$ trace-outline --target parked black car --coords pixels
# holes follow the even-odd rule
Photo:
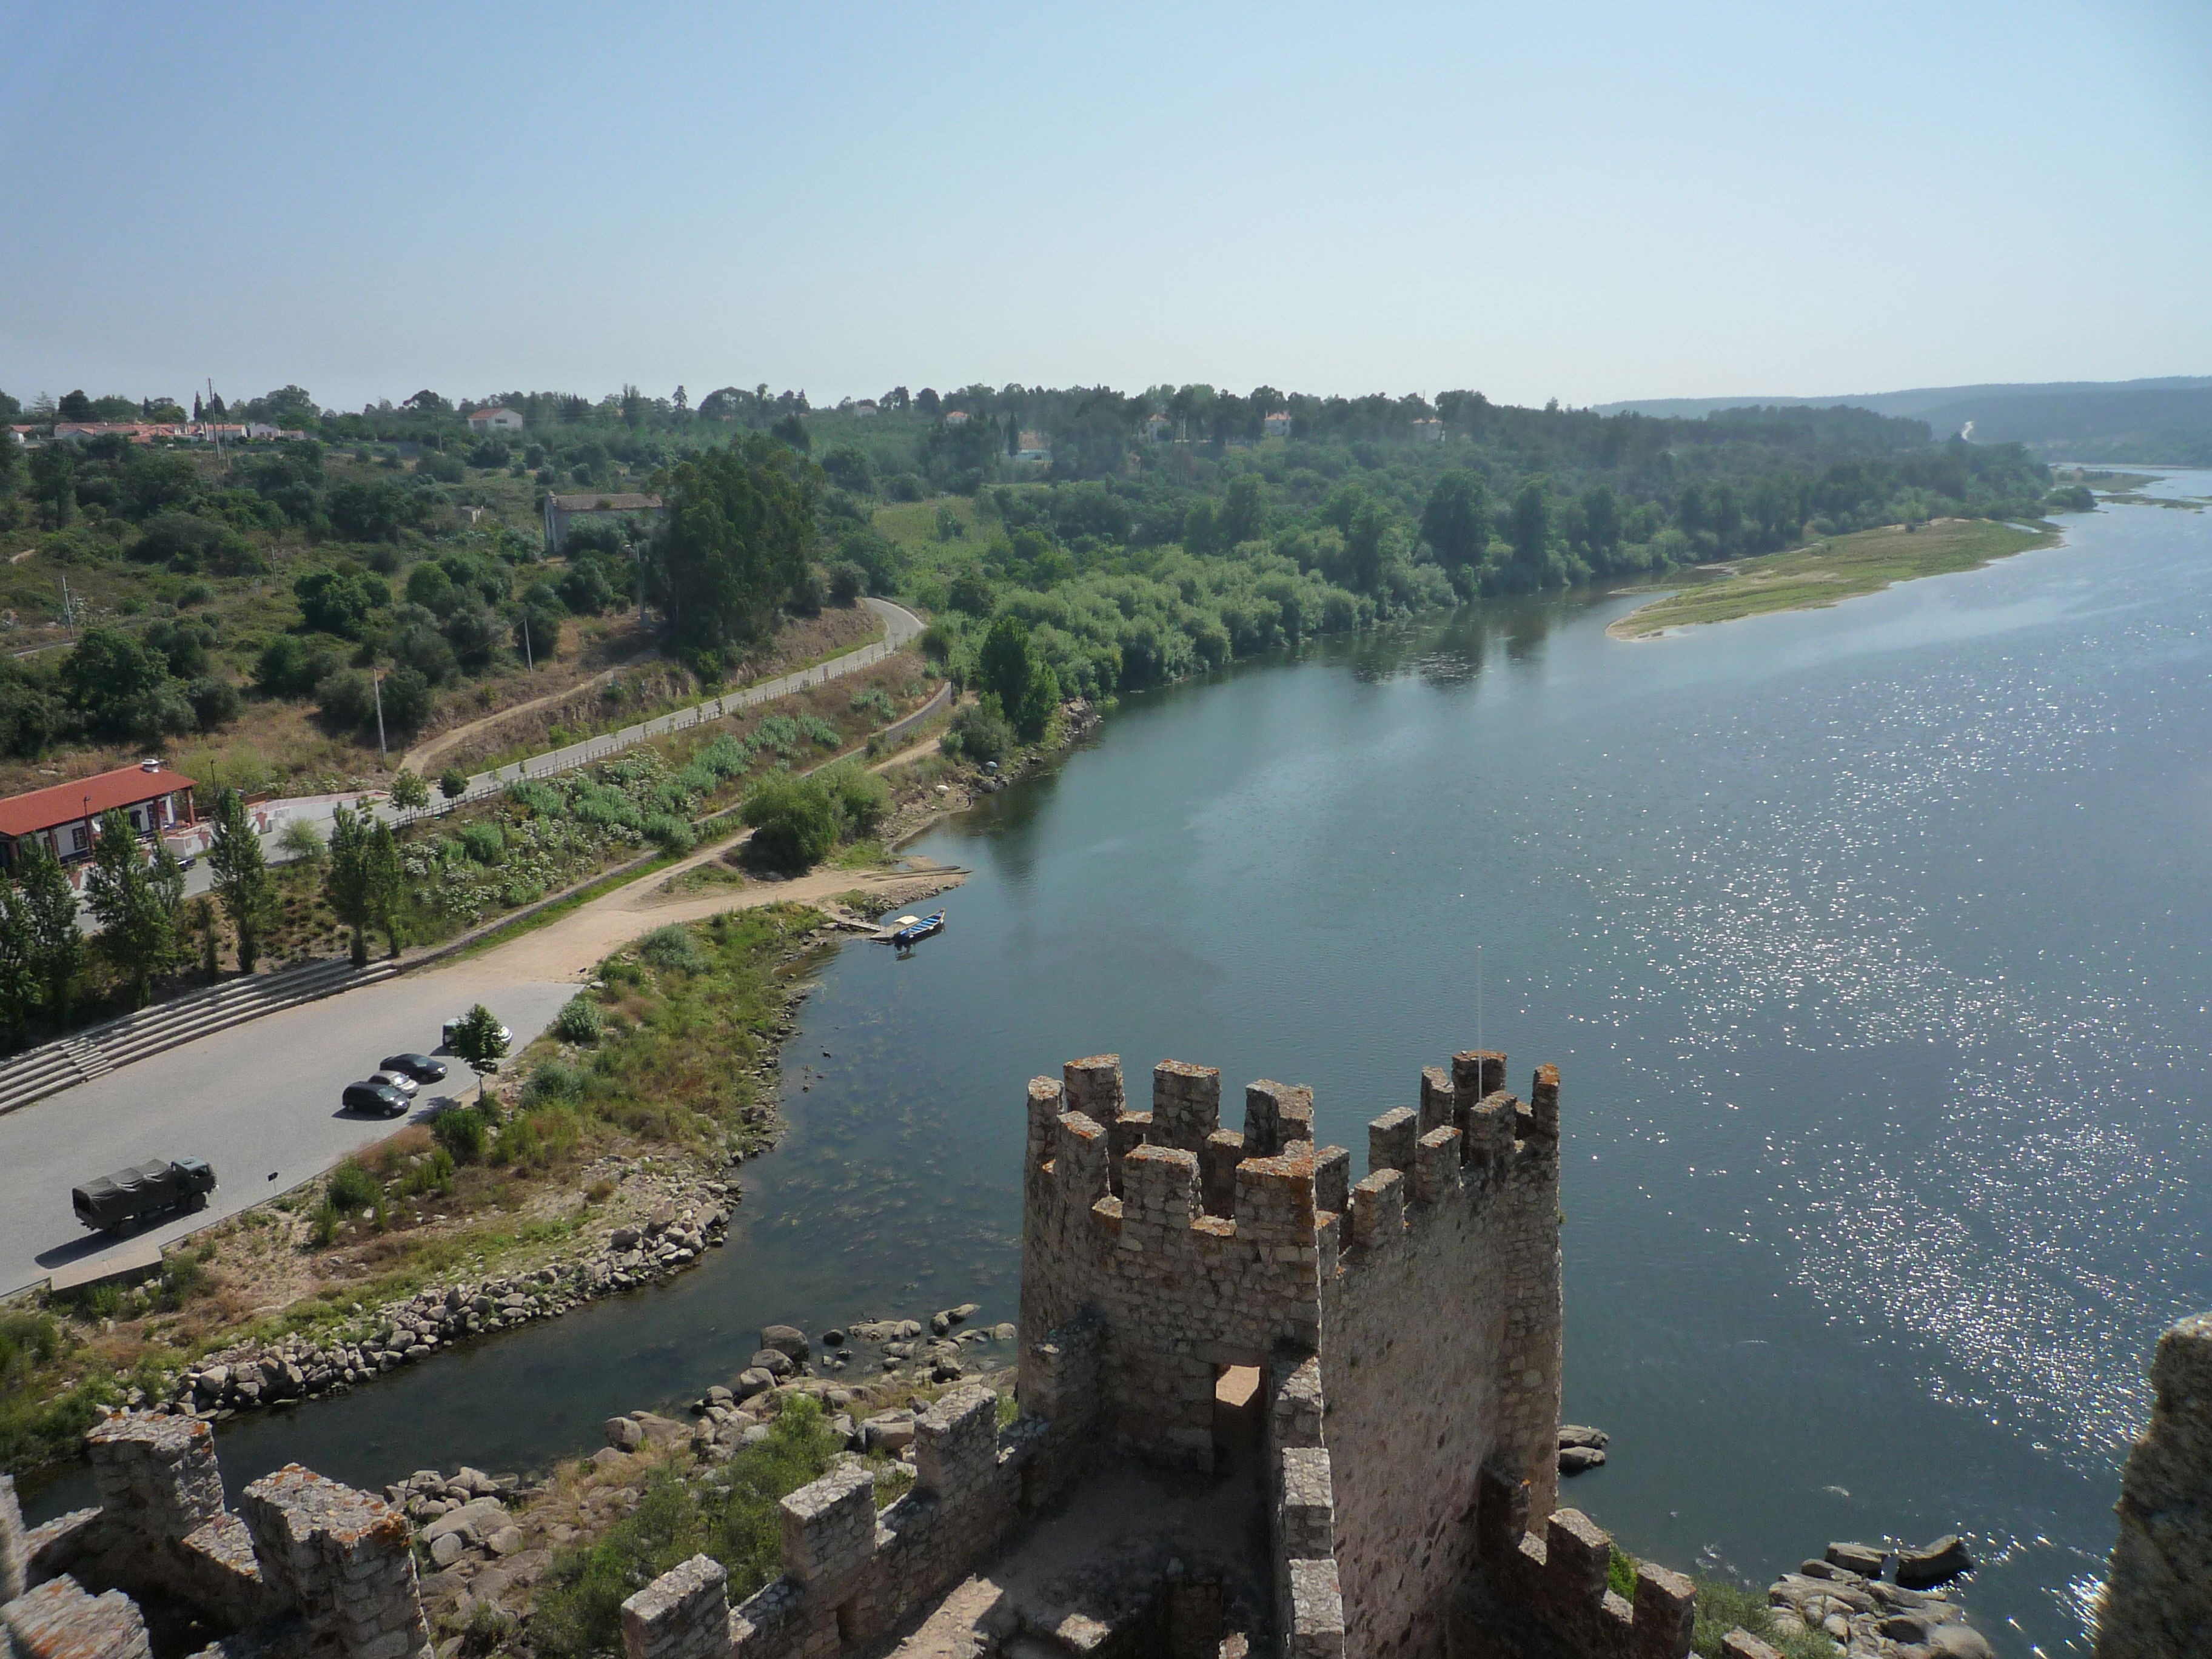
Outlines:
[[[408,1109],[407,1099],[398,1090],[391,1086],[368,1082],[358,1082],[346,1085],[342,1097],[342,1109],[387,1117],[402,1116]]]
[[[80,1223],[97,1231],[118,1231],[131,1223],[174,1209],[199,1207],[216,1184],[215,1171],[205,1161],[191,1158],[166,1161],[157,1160],[126,1168],[72,1189],[72,1206]]]
[[[444,1080],[447,1074],[447,1067],[444,1063],[430,1056],[417,1053],[404,1053],[387,1056],[381,1061],[380,1070],[403,1073],[422,1085]]]

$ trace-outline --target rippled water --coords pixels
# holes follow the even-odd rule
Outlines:
[[[2166,1322],[2209,1305],[2205,942],[2212,800],[2212,518],[2130,507],[2069,521],[2069,545],[1844,605],[1627,645],[1601,631],[1634,600],[1584,597],[1483,612],[1129,700],[1094,745],[917,845],[978,872],[950,902],[951,928],[906,960],[856,945],[828,961],[787,1058],[793,1136],[749,1176],[745,1237],[677,1287],[604,1304],[290,1416],[240,1420],[223,1435],[233,1484],[287,1457],[375,1482],[425,1463],[526,1466],[593,1443],[599,1418],[726,1377],[769,1318],[820,1324],[972,1298],[1012,1316],[1024,1080],[1072,1055],[1117,1048],[1133,1072],[1169,1055],[1315,1085],[1323,1135],[1359,1148],[1367,1117],[1413,1098],[1419,1067],[1482,1039],[1565,1073],[1568,1413],[1613,1431],[1613,1461],[1568,1492],[1639,1553],[1764,1577],[1838,1538],[1965,1530],[1988,1565],[1967,1600],[2004,1652],[2071,1651],[2112,1535],[2117,1464],[2148,1410],[2144,1361]],[[2182,475],[2170,492],[2212,495],[2212,475]]]

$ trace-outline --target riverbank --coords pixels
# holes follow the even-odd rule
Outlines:
[[[1001,776],[942,754],[932,738],[878,763],[895,785],[880,842],[845,850],[806,876],[770,880],[729,865],[743,835],[592,900],[478,958],[525,977],[597,972],[574,1008],[485,1090],[483,1109],[457,1103],[343,1163],[331,1175],[235,1217],[172,1251],[151,1282],[18,1302],[0,1321],[0,1468],[20,1471],[72,1453],[83,1428],[106,1407],[155,1405],[223,1420],[243,1411],[337,1395],[472,1338],[561,1316],[599,1297],[674,1278],[720,1243],[742,1194],[734,1170],[781,1139],[781,1048],[838,932],[956,886],[966,872],[882,851],[1005,785]],[[1047,742],[1007,759],[1006,775],[1030,770],[1097,726],[1097,712],[1080,703],[1063,712]],[[690,873],[728,874],[696,894],[665,888]]]
[[[1607,634],[1618,640],[1650,639],[1671,629],[1786,611],[1830,606],[1917,578],[1978,568],[2021,551],[2051,544],[2060,539],[2060,527],[2046,521],[2027,526],[1985,520],[1948,519],[1917,526],[1894,526],[1829,538],[1808,547],[1710,568],[1692,586],[1668,594],[1609,624]]]

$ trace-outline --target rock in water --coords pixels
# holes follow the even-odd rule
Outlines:
[[[1562,1448],[1574,1447],[1601,1449],[1609,1444],[1609,1433],[1601,1429],[1583,1425],[1561,1425],[1559,1430],[1559,1445]]]
[[[1899,1551],[1896,1581],[1902,1588],[1924,1589],[1944,1584],[1973,1570],[1974,1565],[1960,1537],[1948,1534],[1923,1549]]]
[[[776,1350],[793,1360],[803,1360],[810,1356],[810,1344],[803,1332],[789,1325],[774,1324],[763,1328],[760,1335],[762,1348]]]
[[[1563,1446],[1559,1452],[1559,1467],[1560,1474],[1569,1475],[1582,1473],[1603,1464],[1607,1460],[1607,1452],[1598,1448],[1585,1446]]]
[[[1882,1573],[1887,1558],[1887,1551],[1881,1547],[1856,1543],[1831,1542],[1825,1553],[1825,1559],[1828,1563],[1869,1578],[1879,1577]]]

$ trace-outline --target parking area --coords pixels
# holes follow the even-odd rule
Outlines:
[[[24,1287],[61,1268],[134,1246],[180,1237],[325,1171],[349,1152],[392,1133],[405,1120],[367,1119],[338,1111],[343,1086],[368,1076],[386,1054],[436,1049],[443,1021],[482,1000],[513,1030],[516,1050],[543,1030],[578,987],[574,980],[495,983],[496,970],[480,962],[392,979],[236,1027],[125,1067],[0,1118],[0,1294]],[[123,1165],[184,1156],[204,1158],[215,1166],[219,1183],[207,1208],[117,1240],[87,1231],[71,1215],[70,1187]],[[452,1059],[447,1080],[422,1088],[411,1115],[427,1115],[439,1099],[469,1093],[475,1080],[465,1064]]]

